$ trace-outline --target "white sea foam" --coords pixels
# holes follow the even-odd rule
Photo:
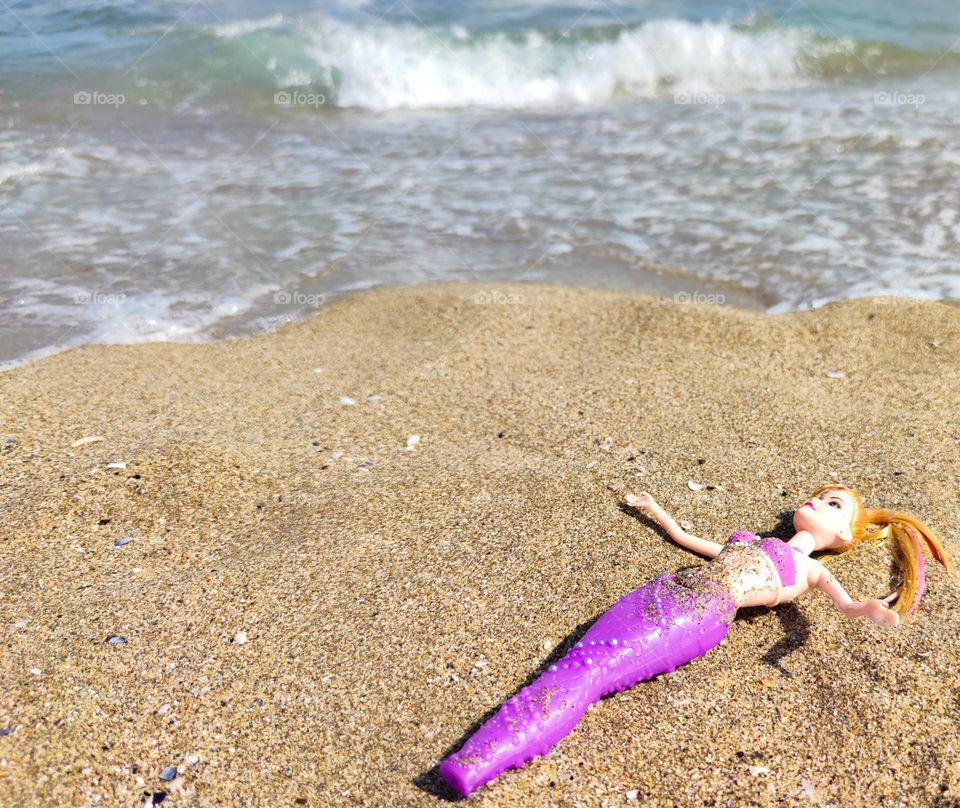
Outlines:
[[[241,317],[249,311],[253,301],[277,288],[271,285],[259,284],[238,293],[213,296],[206,292],[181,290],[174,292],[132,290],[128,292],[120,289],[100,292],[61,280],[54,282],[35,278],[21,283],[11,292],[9,303],[29,311],[32,324],[49,326],[52,333],[62,337],[65,322],[73,325],[70,340],[49,345],[20,359],[34,359],[78,344],[133,344],[152,342],[196,343],[207,340],[206,330],[232,317]],[[0,362],[0,370],[15,366],[22,360]]]
[[[621,32],[613,39],[591,43],[581,38],[553,42],[533,29],[518,37],[501,32],[464,38],[463,33],[438,34],[421,28],[393,26],[363,27],[328,20],[309,32],[314,42],[309,54],[323,69],[337,68],[342,78],[334,96],[337,106],[376,110],[473,107],[496,108],[533,108],[606,102],[622,97],[650,97],[680,93],[717,93],[792,87],[807,82],[796,60],[809,35],[796,29],[771,30],[762,37],[722,23],[693,23],[677,20],[661,20]]]
[[[49,163],[36,162],[18,166],[11,166],[4,168],[0,168],[0,185],[13,182],[14,183],[25,177],[36,175],[46,172],[49,168]]]

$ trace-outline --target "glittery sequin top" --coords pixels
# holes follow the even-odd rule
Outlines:
[[[781,586],[792,586],[795,582],[796,565],[791,552],[797,549],[791,547],[781,540],[774,537],[761,538],[748,531],[737,531],[728,538],[727,544],[738,542],[752,542],[759,540],[759,547],[765,551],[774,563],[779,575]]]
[[[804,554],[799,550],[774,537],[761,538],[752,532],[740,530],[733,533],[727,540],[719,554],[708,564],[679,571],[678,579],[688,587],[695,588],[707,582],[722,584],[733,596],[738,603],[750,602],[756,592],[772,593],[776,595],[775,605],[781,602],[784,587],[793,586],[796,582],[796,564],[793,553]]]

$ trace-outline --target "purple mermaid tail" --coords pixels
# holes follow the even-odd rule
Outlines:
[[[593,624],[580,641],[536,680],[513,696],[454,753],[440,763],[440,775],[459,795],[466,796],[507,769],[519,767],[536,755],[543,755],[571,731],[589,707],[606,694],[628,688],[639,681],[673,670],[717,646],[726,635],[737,611],[733,598],[722,586],[706,581],[692,589],[678,583],[673,574],[662,575],[622,598]]]

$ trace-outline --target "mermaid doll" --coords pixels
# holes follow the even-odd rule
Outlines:
[[[785,603],[814,588],[828,595],[842,614],[850,618],[865,617],[882,626],[893,627],[917,608],[925,587],[925,566],[921,540],[951,575],[951,564],[937,536],[913,516],[880,508],[866,508],[859,494],[844,485],[822,485],[793,515],[794,536],[788,541],[737,530],[723,545],[688,534],[648,493],[625,498],[629,507],[648,510],[673,540],[713,561],[660,576],[617,601],[564,656],[511,698],[467,740],[460,750],[440,762],[439,774],[460,796],[466,796],[507,769],[520,767],[536,755],[543,755],[572,730],[590,706],[606,694],[622,690],[702,656],[723,641],[739,608]],[[900,589],[881,599],[855,602],[824,565],[809,554],[821,550],[847,551],[862,541],[893,536],[901,558],[903,581]]]

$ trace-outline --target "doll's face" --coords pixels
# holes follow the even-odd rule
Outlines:
[[[851,521],[855,510],[854,500],[848,492],[840,490],[830,490],[822,493],[817,497],[808,499],[793,515],[793,525],[797,531],[806,530],[815,537],[817,549],[842,547],[852,541]]]

